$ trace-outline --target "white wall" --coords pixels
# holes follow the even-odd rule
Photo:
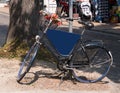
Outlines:
[[[56,1],[57,0],[44,0],[44,5],[48,6],[47,7],[46,10],[51,13],[55,13],[56,11],[56,6],[57,8]]]

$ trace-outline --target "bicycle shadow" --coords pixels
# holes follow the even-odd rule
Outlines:
[[[49,62],[41,60],[39,61],[40,60],[35,60],[35,63],[34,61],[32,68],[31,66],[31,71],[27,73],[23,79],[20,83],[21,84],[27,85],[31,84],[35,82],[40,78],[45,78],[43,77],[49,78],[53,76],[54,78],[55,73],[56,75],[57,66],[56,68],[56,63],[52,62]],[[59,78],[60,77],[56,77],[55,75],[55,78]]]
[[[7,29],[8,31],[8,26],[6,25],[0,25],[0,47],[2,47],[5,43],[6,41],[7,31],[8,33]]]
[[[44,71],[38,71],[34,73],[32,72],[28,72],[26,76],[25,76],[21,82],[18,83],[25,85],[29,85],[34,83],[38,81],[38,80],[43,78],[52,79],[54,83],[54,80],[59,80],[59,84],[62,83],[64,83],[64,81],[71,81],[72,84],[83,83],[81,82],[80,82],[73,78],[67,76],[65,77],[59,76],[59,75],[57,72],[56,74],[43,72]],[[101,81],[97,82],[97,84],[107,84],[110,82],[106,81]]]
[[[75,84],[80,83],[82,82],[77,81],[75,78],[71,77],[71,73],[69,73],[64,76],[64,73],[63,73],[56,68],[56,65],[50,62],[43,62],[45,61],[37,62],[39,61],[35,62],[36,64],[35,63],[31,69],[31,71],[27,73],[20,83],[21,84],[25,85],[29,85],[34,83],[38,81],[40,79],[46,78],[51,80],[52,79],[54,83],[54,80],[58,80],[59,82],[59,84],[64,83],[64,81],[69,81],[73,83],[71,84]],[[104,80],[100,81],[96,83],[102,84],[105,84],[110,83],[108,81]],[[40,67],[40,70],[39,68],[35,69],[37,68],[35,67]],[[86,77],[81,77],[84,78]]]

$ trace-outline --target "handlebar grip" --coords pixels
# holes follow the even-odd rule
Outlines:
[[[94,26],[95,25],[91,22],[87,22],[80,20],[77,22],[85,26],[89,29],[93,28]]]

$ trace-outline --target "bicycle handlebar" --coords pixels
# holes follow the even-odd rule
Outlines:
[[[89,22],[87,22],[80,20],[77,22],[85,26],[89,29],[93,28],[94,26],[94,24],[93,23],[88,21]]]
[[[66,20],[71,21],[78,20],[78,24],[79,23],[85,26],[89,29],[94,27],[94,24],[91,22],[89,21],[85,22],[87,21],[83,21],[78,18],[74,18],[70,19],[71,18],[66,18]]]

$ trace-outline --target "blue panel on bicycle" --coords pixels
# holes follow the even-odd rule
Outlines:
[[[49,30],[51,29],[47,30],[47,34],[46,32],[47,37],[55,48],[61,55],[65,56],[70,54],[73,48],[80,38],[80,35],[79,34],[71,33],[63,31],[57,30]]]

